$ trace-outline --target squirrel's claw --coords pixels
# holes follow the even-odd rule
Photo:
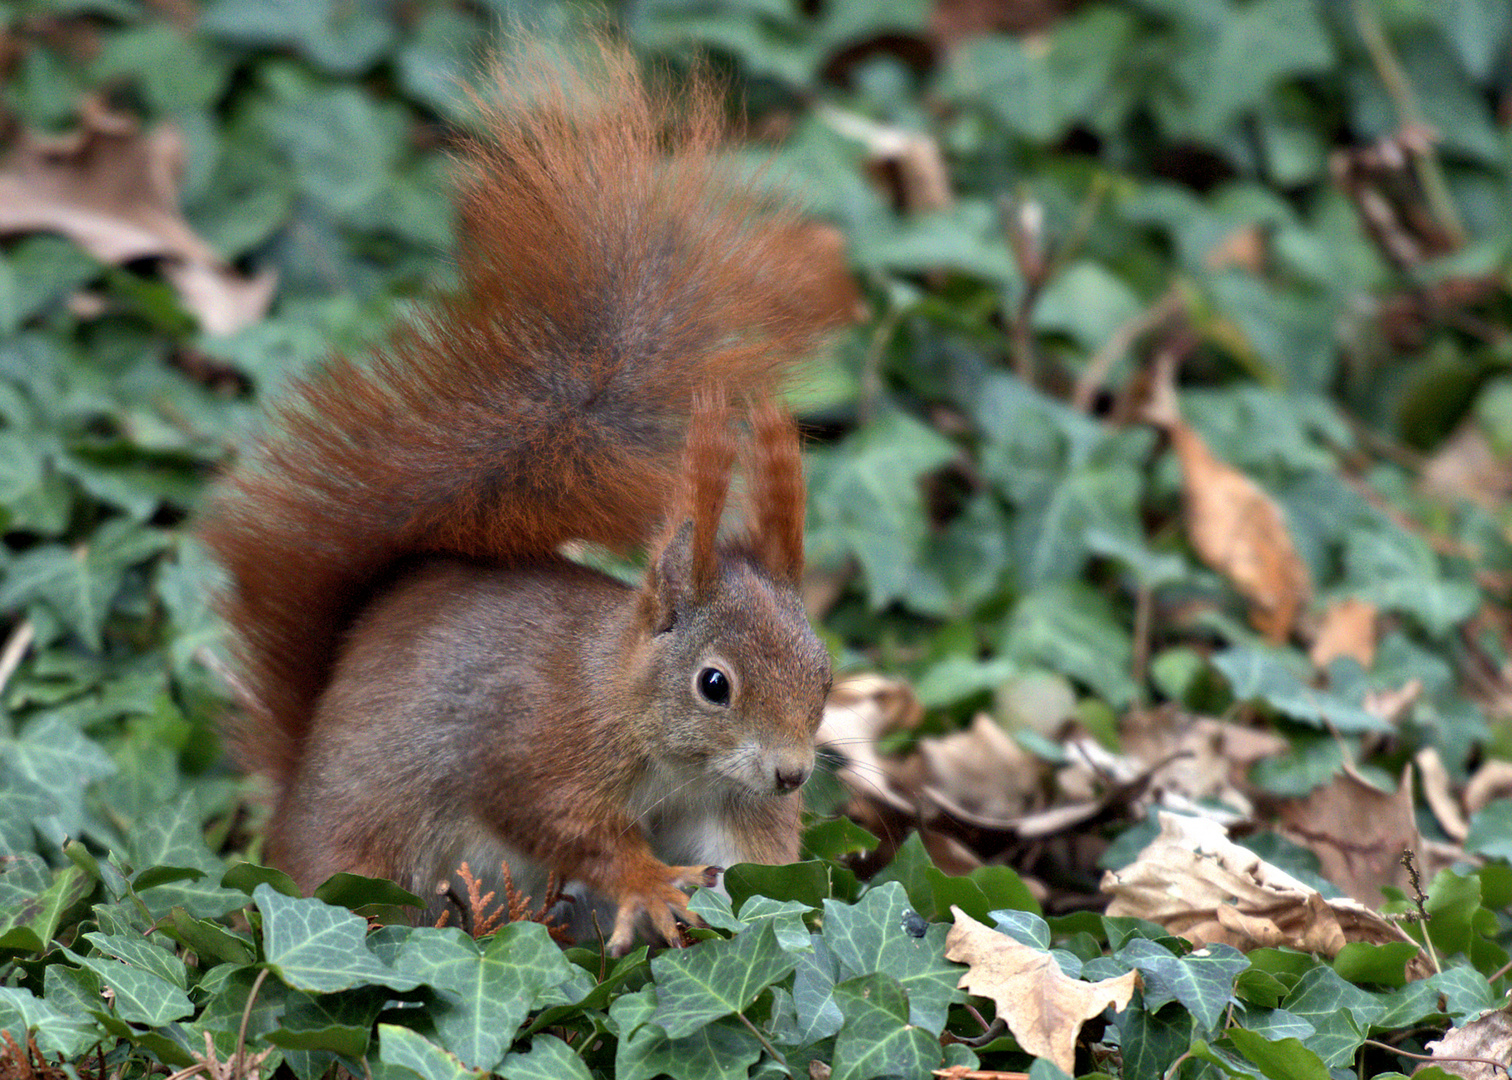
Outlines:
[[[695,886],[714,887],[723,868],[715,866],[671,866],[665,884],[623,896],[617,910],[613,932],[607,944],[608,954],[617,957],[627,954],[632,947],[638,926],[645,920],[665,944],[680,948],[687,944],[680,925],[703,926],[703,921],[688,909],[685,890]]]

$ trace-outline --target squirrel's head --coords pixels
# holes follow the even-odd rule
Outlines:
[[[641,592],[639,608],[644,647],[645,736],[654,753],[668,764],[703,764],[731,794],[762,797],[789,794],[808,780],[814,765],[814,739],[831,682],[831,659],[807,620],[798,592],[802,571],[803,477],[796,430],[789,418],[768,404],[753,410],[745,471],[751,512],[747,536],[720,542],[717,535],[735,449],[724,413],[705,404],[695,415],[689,441],[688,512],[658,547]]]

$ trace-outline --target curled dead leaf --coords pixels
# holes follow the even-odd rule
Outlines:
[[[1110,1007],[1120,1010],[1127,1006],[1138,983],[1137,971],[1093,983],[1067,977],[1049,952],[1027,946],[974,920],[957,906],[951,908],[955,921],[946,938],[946,958],[969,966],[957,985],[970,993],[991,999],[1021,1047],[1032,1056],[1048,1058],[1069,1075],[1075,1070],[1075,1041],[1084,1023]]]
[[[879,123],[864,116],[828,105],[820,105],[820,116],[837,132],[861,143],[867,148],[870,168],[877,179],[892,191],[898,204],[908,213],[920,213],[948,209],[954,202],[948,169],[938,144],[932,137],[901,127]]]
[[[1411,765],[1407,767],[1396,792],[1383,792],[1347,767],[1329,783],[1300,798],[1285,801],[1279,813],[1284,835],[1318,855],[1324,877],[1361,903],[1374,906],[1382,901],[1381,887],[1389,885],[1410,891],[1410,874],[1401,862],[1404,850],[1422,856],[1423,849],[1415,818]]]
[[[1426,1047],[1433,1056],[1433,1062],[1450,1074],[1472,1080],[1505,1080],[1508,1063],[1512,1063],[1512,1009],[1504,1008],[1487,1014],[1460,1027],[1450,1029],[1441,1040],[1427,1042]]]
[[[938,802],[965,811],[974,817],[1009,818],[1033,810],[1042,802],[1041,790],[1048,773],[1043,763],[1016,743],[987,713],[977,714],[970,728],[942,737],[920,739],[919,749],[929,771],[925,793]]]
[[[191,228],[178,206],[184,162],[183,134],[172,123],[162,123],[144,132],[133,117],[111,112],[100,99],[91,97],[81,107],[81,129],[66,136],[46,136],[23,130],[0,165],[0,234],[47,232],[62,234],[105,263],[120,264],[146,258],[163,259],[165,274],[207,333],[228,334],[260,318],[270,304],[277,276],[270,270],[249,278],[227,265]]]
[[[1466,813],[1474,815],[1495,799],[1512,797],[1512,762],[1493,758],[1485,762],[1468,781],[1463,798]]]
[[[910,685],[903,680],[868,674],[848,678],[835,685],[829,697],[815,741],[818,746],[834,751],[845,761],[836,774],[849,790],[863,798],[873,799],[899,813],[914,816],[919,801],[908,794],[909,789],[895,782],[896,763],[882,758],[877,749],[877,740],[890,731],[917,727],[924,713]]]
[[[1456,842],[1462,842],[1469,833],[1469,825],[1453,795],[1450,777],[1437,750],[1432,747],[1425,747],[1413,757],[1421,777],[1426,801],[1444,833]]]
[[[1111,916],[1133,916],[1154,922],[1200,946],[1212,943],[1228,944],[1245,951],[1267,946],[1287,946],[1332,957],[1350,941],[1382,943],[1408,940],[1395,924],[1364,905],[1349,899],[1326,899],[1314,889],[1228,839],[1227,831],[1215,822],[1160,813],[1161,832],[1130,866],[1104,874],[1101,889],[1113,897],[1106,912]],[[1424,978],[1433,973],[1427,957],[1420,953],[1408,965],[1408,978]]]

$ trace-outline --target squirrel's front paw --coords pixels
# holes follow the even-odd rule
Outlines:
[[[609,955],[622,956],[630,951],[638,926],[646,923],[669,945],[680,947],[686,944],[680,924],[702,926],[702,920],[688,910],[686,890],[695,886],[714,887],[723,871],[721,867],[676,866],[665,867],[666,875],[641,887],[633,888],[622,894],[617,911],[613,933],[608,943]]]

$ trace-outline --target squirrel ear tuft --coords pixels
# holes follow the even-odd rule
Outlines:
[[[678,610],[692,598],[694,523],[688,519],[667,532],[665,539],[653,553],[641,593],[642,616],[645,623],[652,633],[664,633],[675,625]]]
[[[796,587],[801,583],[804,559],[803,543],[806,490],[798,429],[791,417],[768,398],[751,407],[750,419],[752,435],[746,455],[745,468],[749,486],[751,546],[757,562],[775,579]]]
[[[707,596],[718,575],[717,540],[736,454],[736,444],[731,428],[731,415],[726,393],[721,385],[695,392],[688,431],[685,467],[685,515],[691,522],[691,582],[693,599],[702,600]]]

